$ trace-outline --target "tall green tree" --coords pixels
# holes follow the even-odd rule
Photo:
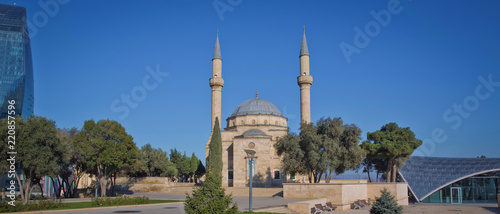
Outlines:
[[[186,182],[191,172],[191,165],[190,158],[186,156],[186,152],[182,153],[176,149],[174,148],[175,149],[171,149],[170,158],[170,159],[176,167],[178,172],[178,180],[181,181]]]
[[[106,196],[106,188],[108,179],[115,177],[119,170],[126,164],[131,165],[136,162],[137,150],[138,150],[132,138],[118,122],[109,120],[101,120],[96,123],[94,120],[85,121],[83,128],[77,135],[75,139],[75,146],[81,153],[80,155],[83,161],[87,166],[86,172],[96,175],[101,191],[101,197]],[[111,189],[113,192],[113,184]]]
[[[221,135],[218,116],[216,119],[212,134],[211,140],[209,146],[209,151],[207,167],[208,167],[208,171],[215,172],[216,172],[221,175],[223,166],[222,157],[222,144]]]
[[[198,183],[198,180],[206,173],[206,169],[201,160],[198,160],[198,166],[196,171],[195,172],[195,182]]]
[[[186,199],[184,209],[187,214],[210,214],[217,213],[232,214],[237,213],[238,208],[236,204],[233,205],[231,195],[226,195],[225,190],[222,186],[222,146],[219,122],[218,118],[216,117],[215,125],[212,134],[212,136],[209,147],[209,160],[207,178],[200,188],[196,188],[193,192],[192,196],[186,193]]]
[[[387,159],[387,182],[396,182],[397,168],[402,166],[411,155],[415,149],[422,145],[422,141],[415,138],[415,134],[411,131],[409,127],[403,128],[399,127],[396,123],[390,123],[381,127],[379,131],[367,133],[367,141],[364,141],[361,146],[367,153],[367,158],[378,158]]]
[[[278,142],[274,145],[278,155],[283,157],[282,162],[282,170],[286,173],[298,173],[308,175],[309,183],[318,183],[325,174],[326,182],[330,182],[330,178],[333,173],[340,174],[347,170],[356,168],[362,161],[365,155],[364,151],[358,146],[360,138],[361,131],[355,124],[344,124],[340,117],[333,118],[322,118],[316,122],[316,126],[312,123],[305,123],[301,124],[300,133],[298,136],[294,134],[288,134],[278,139]]]
[[[333,118],[327,117],[329,118],[322,118],[316,123],[318,135],[322,135],[324,139],[324,146],[323,159],[328,168],[328,172],[326,178],[326,182],[329,183],[332,173],[341,174],[348,170],[357,168],[362,162],[366,155],[359,145],[361,134],[361,129],[354,124],[344,124],[342,119],[339,117]]]
[[[177,175],[177,170],[175,165],[169,160],[166,152],[160,149],[152,148],[150,144],[145,144],[147,145],[142,146],[138,153],[137,157],[137,161],[132,168],[132,173],[135,175],[145,175],[149,177],[154,176],[159,176],[172,178]]]
[[[199,164],[200,160],[195,156],[195,153],[192,153],[192,155],[190,159],[190,173],[189,175],[191,182],[194,182],[195,178],[195,174],[199,166]]]
[[[24,182],[21,186],[19,174],[15,173],[20,189],[22,198],[24,202],[28,201],[31,195],[33,187],[38,184],[43,176],[47,175],[53,177],[57,176],[61,169],[61,167],[64,149],[60,143],[54,121],[38,116],[32,116],[23,121],[23,117],[18,117],[10,121],[15,121],[15,145],[13,145],[17,154],[6,156],[0,168],[7,169],[11,165],[2,165],[8,164],[7,159],[15,156],[16,168],[22,170],[24,177]],[[0,134],[2,145],[2,153],[6,152],[11,149],[4,145],[9,145],[7,141],[10,140],[7,136],[8,131],[7,120],[2,118],[0,126]]]
[[[64,197],[68,198],[76,196],[76,192],[78,188],[78,183],[85,173],[83,169],[86,168],[85,167],[80,157],[76,147],[73,145],[75,138],[79,131],[75,128],[69,129],[58,129],[57,132],[59,140],[65,151],[63,154],[61,169],[57,177],[51,179],[58,183],[58,187],[55,192],[60,193],[62,189],[64,193]],[[57,185],[53,185],[55,189]],[[66,188],[61,187],[65,186]]]

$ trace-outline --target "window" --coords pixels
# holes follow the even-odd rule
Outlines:
[[[275,121],[275,125],[278,125],[278,121]]]
[[[296,178],[296,174],[294,173],[290,173],[290,180],[295,180]]]
[[[228,180],[233,180],[233,169],[228,169]]]
[[[273,177],[274,180],[280,180],[281,179],[281,175],[280,170],[274,170]]]
[[[266,120],[265,119],[264,124],[267,125],[268,121]]]
[[[257,122],[254,120],[252,120],[252,124],[255,124]]]

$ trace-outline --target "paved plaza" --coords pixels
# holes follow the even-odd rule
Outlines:
[[[135,205],[115,207],[97,208],[91,208],[79,210],[73,210],[26,212],[29,213],[61,213],[84,214],[98,214],[134,213],[157,214],[184,214],[184,205],[181,201],[177,203],[170,203],[147,205]],[[411,204],[404,207],[404,213],[412,214],[429,213],[429,214],[436,213],[442,214],[449,213],[476,214],[500,214],[500,208],[495,204],[464,204],[460,205],[444,204]],[[284,207],[290,202],[301,201],[304,199],[285,199],[279,196],[273,197],[253,197],[253,209],[257,212],[265,212],[292,213]],[[181,200],[185,199],[185,195],[179,194],[157,193],[145,193],[137,192],[130,196],[146,196],[152,199],[168,199],[173,200],[177,199]],[[239,211],[248,211],[248,197],[242,196],[233,196],[233,200],[238,203]],[[329,213],[357,214],[369,214],[369,208],[364,208],[360,210],[337,211]],[[86,198],[84,199],[66,199],[66,202],[90,201],[90,199]]]

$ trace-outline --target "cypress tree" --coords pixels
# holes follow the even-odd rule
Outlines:
[[[225,195],[225,190],[222,186],[222,147],[220,127],[218,118],[216,118],[211,140],[209,146],[209,151],[207,167],[207,173],[205,181],[202,186],[193,190],[192,196],[186,195],[186,199],[184,208],[186,213],[189,214],[233,214],[237,213],[238,208],[237,204],[233,204],[231,195]]]
[[[215,172],[220,175],[221,175],[223,162],[222,161],[222,149],[221,134],[218,117],[216,117],[214,128],[212,134],[211,140],[209,145],[208,166],[208,171]]]

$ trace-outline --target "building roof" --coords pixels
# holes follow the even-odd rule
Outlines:
[[[0,25],[8,26],[23,27],[27,26],[26,23],[26,9],[22,7],[9,5],[1,4],[0,5]]]
[[[275,105],[268,101],[263,99],[258,98],[254,98],[246,101],[239,105],[233,112],[231,116],[231,117],[235,116],[250,115],[269,115],[282,116],[281,112],[280,111]]]
[[[421,201],[433,193],[450,184],[463,179],[488,172],[500,170],[500,158],[450,158],[428,157],[418,157],[414,156],[407,161],[404,167],[400,170],[400,174],[404,180],[408,183],[411,191],[418,201]]]
[[[265,135],[267,134],[263,131],[259,129],[250,129],[246,131],[241,135],[251,136],[250,135],[254,136],[259,135]]]

